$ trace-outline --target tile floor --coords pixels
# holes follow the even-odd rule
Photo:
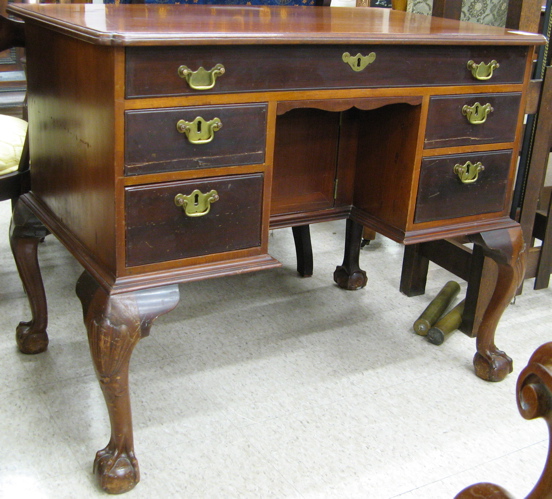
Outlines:
[[[280,269],[181,286],[181,303],[175,311],[158,319],[149,338],[142,340],[134,352],[131,373],[136,450],[141,465],[142,481],[126,498],[374,498],[432,499],[451,498],[465,486],[482,480],[501,484],[519,499],[526,496],[540,475],[546,457],[548,436],[544,420],[526,421],[518,414],[515,398],[515,379],[539,344],[552,340],[552,289],[533,291],[531,282],[504,315],[497,334],[497,344],[514,358],[515,371],[504,382],[493,384],[476,379],[471,365],[476,343],[459,332],[438,348],[412,332],[411,324],[451,275],[432,266],[427,295],[409,299],[398,292],[402,247],[381,237],[362,250],[361,263],[370,276],[367,289],[349,293],[332,284],[333,267],[341,262],[344,221],[312,227],[316,276],[303,280],[296,275],[291,230],[273,231],[270,252],[284,263]],[[108,442],[109,430],[106,410],[93,371],[80,309],[73,287],[82,269],[51,235],[40,248],[40,260],[49,301],[50,350],[38,356],[24,356],[16,351],[13,332],[18,321],[29,318],[29,310],[8,247],[9,203],[0,203],[0,314],[3,333],[0,339],[0,497],[4,499],[106,497],[96,486],[91,472],[94,453]]]

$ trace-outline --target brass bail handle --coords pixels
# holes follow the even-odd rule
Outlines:
[[[215,85],[217,78],[225,73],[225,67],[221,64],[216,64],[212,69],[206,70],[202,67],[200,67],[195,71],[182,64],[178,69],[178,74],[181,78],[185,79],[190,87],[195,90],[207,90],[212,89]]]
[[[499,68],[499,63],[495,60],[493,60],[487,64],[483,62],[476,64],[473,60],[469,60],[467,64],[467,68],[471,71],[472,75],[478,80],[483,81],[491,79],[493,75],[494,70]]]
[[[181,194],[177,194],[174,199],[175,205],[182,208],[185,213],[188,217],[199,217],[207,215],[211,208],[211,204],[219,200],[218,194],[216,190],[212,190],[206,193],[202,193],[199,189],[195,189],[191,194],[187,195]]]
[[[214,137],[214,133],[222,128],[222,123],[220,119],[215,117],[211,120],[207,121],[201,117],[197,117],[191,122],[183,120],[178,120],[176,127],[179,133],[185,134],[189,142],[197,145],[206,144],[212,141]]]
[[[473,106],[464,105],[462,109],[462,113],[467,119],[471,124],[476,125],[483,124],[486,120],[488,115],[494,110],[490,103],[482,105],[477,101]]]
[[[469,184],[473,183],[477,181],[480,173],[484,170],[484,165],[480,162],[473,164],[469,161],[464,164],[465,165],[457,164],[454,166],[453,171],[459,178],[461,182],[465,184]]]
[[[353,71],[358,72],[363,70],[376,59],[376,54],[373,52],[365,56],[364,56],[359,53],[355,56],[351,56],[351,54],[347,52],[342,54],[342,60],[350,66]]]

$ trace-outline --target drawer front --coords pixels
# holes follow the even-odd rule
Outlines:
[[[509,93],[507,94],[480,94],[456,96],[440,96],[431,98],[429,107],[425,141],[425,148],[432,148],[514,141],[518,115],[521,98],[521,93]],[[467,118],[471,117],[471,121]]]
[[[504,210],[505,200],[512,154],[511,150],[497,152],[444,156],[425,158],[422,162],[414,223],[427,222],[444,219],[466,217],[488,213],[496,213]],[[473,183],[463,183],[455,171],[455,164],[464,165],[468,161],[475,165],[480,161],[484,168]]]
[[[263,46],[249,46],[189,47],[130,47],[126,49],[126,97],[131,98],[153,96],[186,95],[197,93],[219,93],[306,89],[378,87],[491,83],[521,83],[524,75],[527,47],[463,47],[359,45],[327,45],[299,46],[295,45]],[[194,72],[201,67],[209,72],[218,65],[224,66],[224,73],[215,78],[213,88],[192,89],[186,79],[179,76],[178,71],[182,65]],[[490,63],[493,59],[500,63],[489,81],[478,81],[467,67],[468,61]],[[361,71],[353,70],[356,54],[367,56],[373,52],[376,58]],[[351,54],[350,62],[344,62],[344,53]],[[213,83],[207,75],[206,87]]]
[[[263,163],[265,158],[266,136],[266,104],[248,104],[231,106],[207,106],[129,111],[125,112],[125,174],[129,175],[184,170],[190,170],[226,166]],[[211,132],[205,136],[190,134],[190,138],[176,128],[178,123],[186,122],[193,131]]]
[[[186,181],[128,187],[125,194],[126,214],[126,262],[128,267],[256,247],[261,245],[261,231],[263,174],[220,177],[195,181]],[[210,210],[204,216],[188,216],[182,207],[175,204],[175,198],[178,194],[191,195],[194,204],[193,194],[196,189],[205,195],[215,189],[218,200],[210,204]]]

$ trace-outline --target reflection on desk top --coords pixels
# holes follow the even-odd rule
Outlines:
[[[516,45],[533,45],[546,43],[543,36],[476,24],[379,8],[294,7],[136,4],[131,5],[63,4],[14,4],[10,4],[7,11],[28,21],[40,21],[65,34],[97,44],[110,45],[157,45],[250,44],[264,43],[277,44],[328,44],[358,42],[375,44]]]

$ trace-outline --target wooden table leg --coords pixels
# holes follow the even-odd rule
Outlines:
[[[400,291],[408,297],[423,295],[426,288],[429,265],[430,260],[423,254],[423,248],[422,244],[405,245],[400,285]]]
[[[524,277],[526,264],[526,254],[521,227],[484,232],[470,236],[470,240],[481,248],[484,254],[496,262],[498,266],[498,274],[497,281],[488,306],[483,315],[477,336],[477,352],[474,358],[475,375],[487,381],[502,381],[513,369],[512,360],[502,351],[497,349],[494,342],[495,330],[504,311],[515,295],[517,289]]]
[[[94,465],[94,471],[103,490],[112,494],[122,493],[132,489],[139,481],[139,467],[134,453],[133,434],[128,379],[129,364],[132,351],[140,339],[148,335],[153,321],[160,315],[173,309],[179,301],[179,294],[177,285],[118,294],[110,294],[98,285],[96,281],[85,271],[78,280],[76,291],[82,303],[85,324],[87,328],[90,348],[97,376],[106,402],[111,424],[111,437],[107,446],[96,454]]]
[[[19,350],[26,354],[37,354],[46,350],[49,341],[46,329],[48,321],[47,303],[37,255],[38,245],[49,233],[47,229],[25,204],[20,199],[16,204],[13,212],[10,229],[10,244],[21,280],[29,301],[32,316],[32,320],[28,322],[20,322],[16,330],[16,339]]]
[[[297,272],[303,277],[311,277],[313,274],[313,256],[311,238],[309,225],[305,225],[301,226],[293,226],[292,229],[296,251],[297,259]]]
[[[362,225],[350,219],[347,219],[345,245],[344,260],[342,265],[337,267],[334,273],[334,280],[342,289],[355,290],[365,287],[367,283],[367,279],[366,272],[359,267],[359,258],[363,229]]]

